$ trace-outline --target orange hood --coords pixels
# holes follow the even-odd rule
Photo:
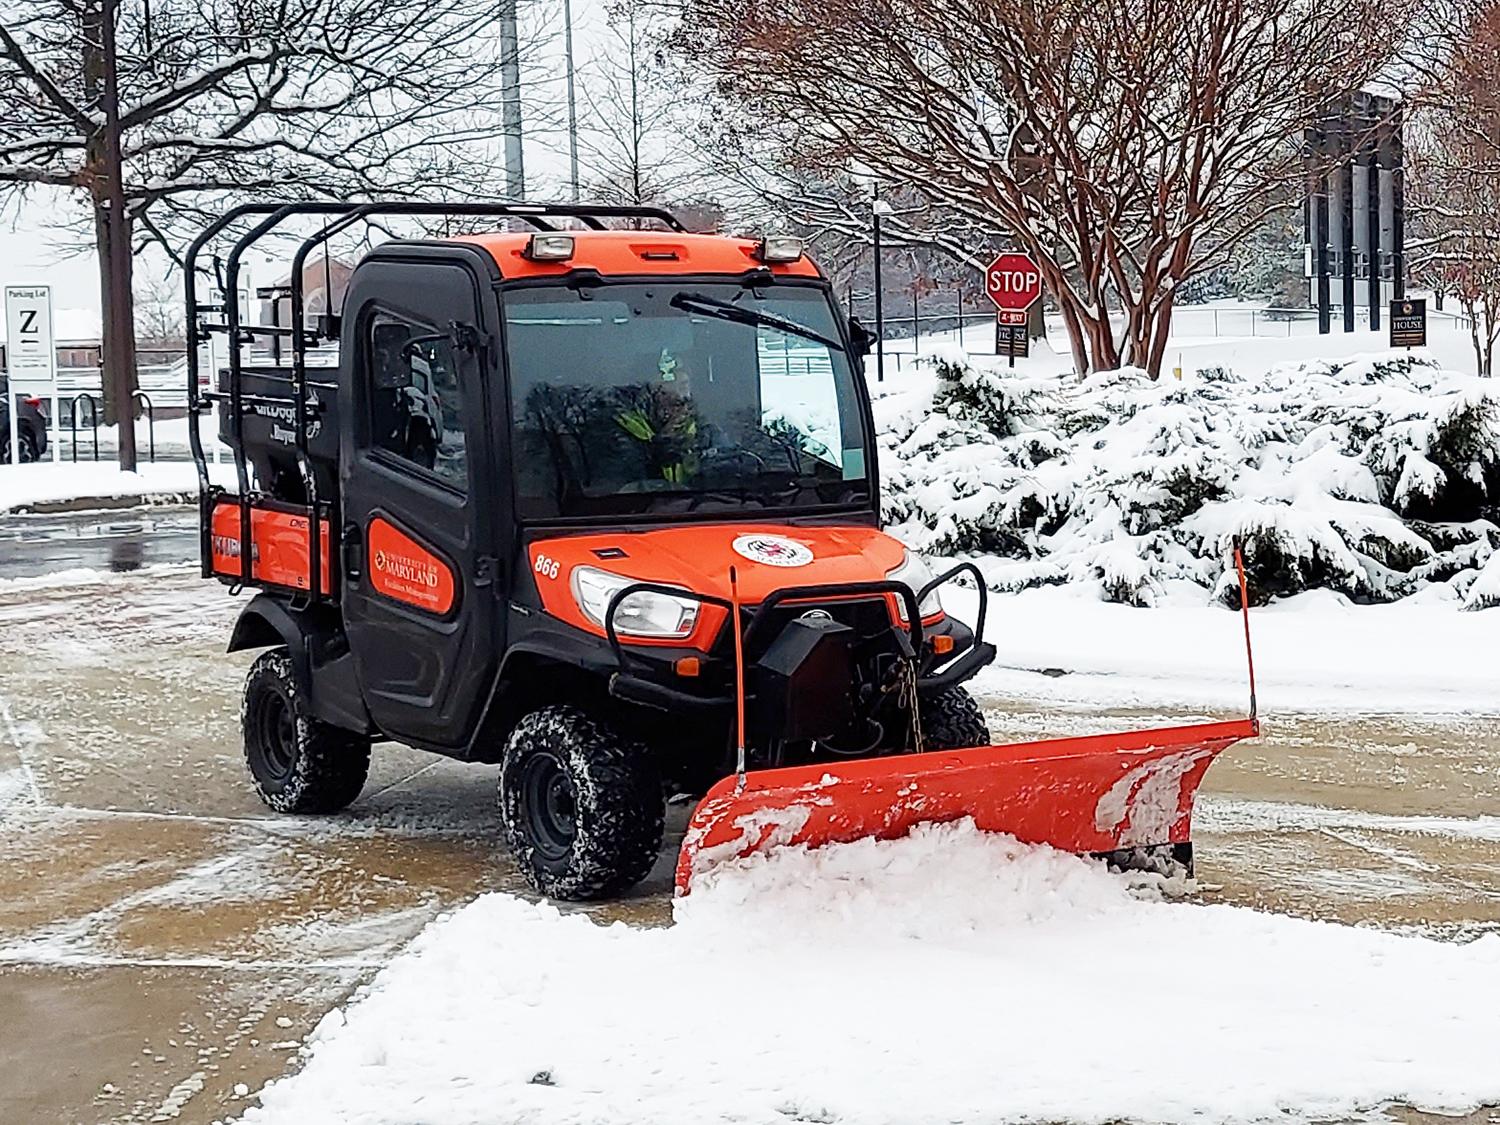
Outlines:
[[[726,599],[730,596],[729,570],[735,568],[741,603],[752,607],[775,590],[797,586],[878,581],[901,564],[906,549],[900,542],[876,529],[856,526],[821,527],[757,523],[718,523],[647,530],[564,536],[532,542],[528,555],[545,610],[554,616],[595,633],[603,633],[577,607],[570,585],[573,568],[584,565],[625,577],[672,585]],[[698,629],[685,643],[694,643],[702,632],[716,631],[720,613],[705,613]]]

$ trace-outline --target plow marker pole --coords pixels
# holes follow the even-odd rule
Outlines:
[[[1249,716],[1253,721],[1257,716],[1257,695],[1250,627],[1247,582],[1241,546],[1237,541],[1234,548],[1234,561],[1237,572],[1241,598],[1241,605],[1247,662],[1249,685]]]

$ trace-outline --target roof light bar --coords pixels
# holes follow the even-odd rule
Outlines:
[[[564,261],[570,259],[574,252],[574,238],[571,234],[547,233],[540,232],[531,235],[524,255],[529,259],[535,261]]]
[[[757,256],[760,261],[767,263],[785,263],[797,261],[803,256],[803,241],[800,237],[777,235],[764,237],[757,248]]]

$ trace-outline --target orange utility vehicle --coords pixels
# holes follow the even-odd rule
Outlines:
[[[456,204],[267,204],[239,207],[204,232],[188,252],[189,397],[218,404],[220,435],[235,453],[236,488],[212,485],[193,410],[191,440],[200,475],[203,575],[259,591],[236,623],[229,649],[267,648],[248,673],[243,712],[245,755],[256,789],[271,808],[294,813],[337,811],[360,794],[374,741],[393,740],[460,759],[500,764],[499,815],[522,870],[539,891],[565,899],[615,895],[645,877],[659,856],[667,792],[706,794],[690,821],[676,876],[680,893],[716,862],[771,846],[899,835],[916,822],[973,816],[981,827],[1130,864],[1189,863],[1192,796],[1215,754],[1255,730],[1254,719],[997,747],[964,684],[996,655],[984,636],[987,597],[977,570],[964,564],[935,577],[921,558],[880,530],[875,435],[861,366],[869,337],[838,311],[830,285],[794,238],[743,239],[686,233],[669,214],[652,208]],[[338,313],[306,316],[318,249],[359,222],[408,216],[491,216],[528,231],[384,242],[353,269]],[[293,257],[288,290],[265,295],[290,315],[252,326],[232,301],[198,301],[199,259],[212,240],[238,234],[220,267],[219,293],[236,293],[244,253],[290,220],[321,219]],[[219,334],[230,342],[215,388],[201,392],[199,348]],[[974,627],[945,612],[939,590],[957,578],[973,587]],[[337,344],[336,367],[312,361]]]

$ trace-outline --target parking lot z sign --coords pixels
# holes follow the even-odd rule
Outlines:
[[[52,326],[50,290],[47,286],[7,286],[5,293],[7,338],[6,349],[8,373],[14,381],[53,381],[56,357]]]
[[[1402,299],[1390,302],[1389,315],[1389,343],[1392,348],[1426,347],[1427,323],[1425,299]]]

